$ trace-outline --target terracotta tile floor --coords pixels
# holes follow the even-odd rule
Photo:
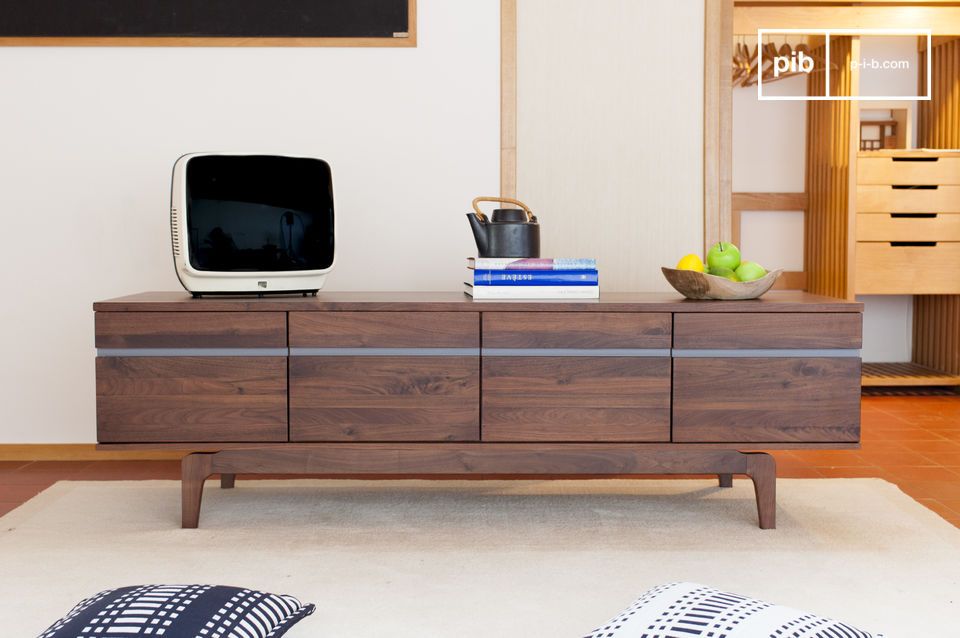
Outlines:
[[[870,397],[862,398],[862,448],[858,450],[775,451],[778,463],[778,476],[785,478],[852,477],[880,477],[895,483],[914,498],[960,528],[960,396],[904,397]],[[95,480],[179,479],[179,462],[171,461],[0,462],[0,515],[5,514],[60,479]]]

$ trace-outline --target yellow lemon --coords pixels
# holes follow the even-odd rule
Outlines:
[[[677,264],[676,269],[685,270],[691,270],[699,272],[704,272],[704,263],[698,255],[694,254],[688,254],[681,259]]]

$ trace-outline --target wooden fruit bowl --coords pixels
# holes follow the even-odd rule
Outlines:
[[[769,290],[783,271],[779,269],[769,272],[762,278],[748,282],[734,282],[722,277],[689,270],[681,270],[662,267],[663,274],[672,287],[687,298],[702,300],[744,300],[758,298]]]

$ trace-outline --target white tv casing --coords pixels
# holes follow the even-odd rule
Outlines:
[[[191,266],[189,256],[189,245],[186,234],[187,222],[186,166],[192,158],[204,156],[245,156],[276,155],[269,153],[204,152],[183,155],[175,162],[172,179],[170,217],[172,249],[177,276],[184,288],[193,294],[214,293],[254,293],[307,292],[319,290],[323,287],[326,276],[336,264],[336,232],[337,216],[334,212],[333,226],[334,238],[334,254],[330,267],[320,270],[257,272],[248,271],[238,272],[200,271]],[[319,159],[306,156],[285,155],[281,157],[303,159]]]

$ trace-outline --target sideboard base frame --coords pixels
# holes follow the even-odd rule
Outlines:
[[[720,487],[732,487],[732,474],[745,474],[752,480],[755,490],[760,529],[774,529],[776,513],[776,461],[770,454],[723,449],[682,449],[582,444],[537,445],[480,443],[430,445],[342,444],[253,448],[191,453],[182,459],[182,528],[198,528],[204,483],[211,475],[220,474],[222,489],[234,488],[235,474],[368,474],[519,475],[535,477],[541,475],[709,474],[718,476]]]

